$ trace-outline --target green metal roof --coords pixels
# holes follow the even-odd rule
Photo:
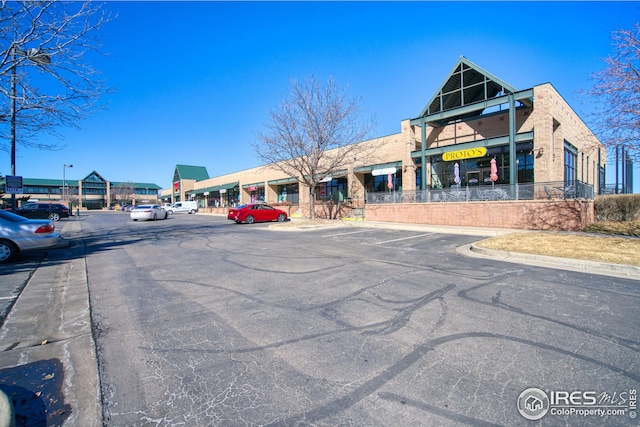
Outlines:
[[[112,187],[113,186],[117,186],[123,184],[127,185],[132,184],[133,184],[134,188],[139,188],[154,189],[158,190],[163,188],[157,185],[158,184],[148,183],[124,182],[111,182]]]
[[[29,178],[22,178],[23,186],[39,186],[60,187],[63,185],[63,181],[60,179],[51,179]],[[65,184],[68,186],[77,186],[77,180],[65,180]],[[0,177],[0,183],[5,185],[6,181],[5,177]]]
[[[42,186],[61,187],[63,184],[63,181],[60,179],[49,179],[27,178],[23,178],[23,185],[36,186]],[[72,180],[66,179],[64,182],[67,186],[77,186],[77,180]]]
[[[29,178],[23,178],[23,186],[32,186],[55,187],[61,187],[63,184],[63,180],[59,179],[51,179]],[[111,182],[111,186],[116,186],[122,184],[132,184],[136,188],[142,188],[159,190],[162,188],[156,184],[150,183],[143,183],[115,182]],[[78,180],[70,179],[66,179],[64,182],[67,186],[74,187],[78,187]],[[0,177],[0,183],[5,183],[5,177]]]
[[[178,180],[185,179],[200,181],[205,180],[210,178],[208,173],[206,167],[200,166],[180,165],[176,165],[174,176],[174,182]]]

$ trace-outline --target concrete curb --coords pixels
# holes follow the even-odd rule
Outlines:
[[[457,252],[467,255],[471,253],[478,257],[491,257],[503,261],[538,266],[604,275],[633,279],[640,279],[640,267],[611,263],[565,258],[506,251],[484,248],[475,244],[471,244],[469,247],[465,246],[457,249]]]

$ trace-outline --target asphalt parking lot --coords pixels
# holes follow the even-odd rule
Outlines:
[[[100,403],[105,425],[450,425],[529,425],[529,418],[540,417],[535,425],[636,425],[630,399],[640,382],[637,306],[640,290],[635,280],[464,256],[455,250],[483,237],[438,232],[364,227],[317,228],[291,232],[273,230],[268,224],[238,225],[216,216],[175,216],[166,221],[134,223],[115,213],[91,215],[76,222],[69,254],[83,244],[100,383]],[[533,399],[541,400],[541,409],[520,410]],[[584,412],[588,409],[608,411],[605,415]],[[65,401],[76,411],[73,401],[65,394]]]

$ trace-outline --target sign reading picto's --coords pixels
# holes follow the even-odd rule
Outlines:
[[[488,150],[484,147],[480,147],[476,148],[471,148],[467,149],[443,153],[442,157],[444,161],[452,161],[486,156]]]

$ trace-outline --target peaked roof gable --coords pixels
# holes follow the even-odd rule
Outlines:
[[[99,174],[94,170],[81,181],[85,182],[83,181],[103,182],[106,182],[106,180]]]
[[[461,56],[438,90],[421,112],[420,117],[441,113],[445,111],[463,107],[476,103],[489,100],[502,95],[518,92],[517,89]]]
[[[209,176],[206,167],[200,166],[180,165],[176,165],[173,182],[176,182],[183,179],[188,179],[198,181],[209,179]]]

